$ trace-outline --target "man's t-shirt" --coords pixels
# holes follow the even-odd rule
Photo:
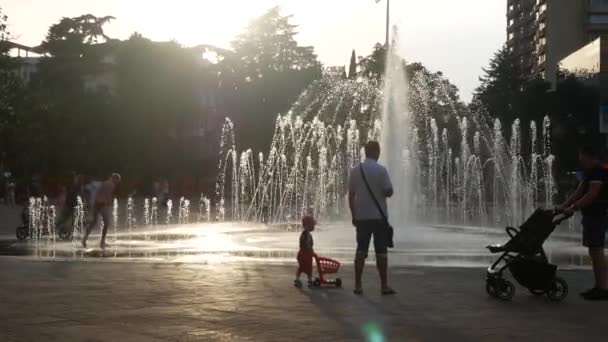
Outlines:
[[[593,183],[598,183],[602,185],[602,188],[598,197],[593,203],[586,207],[581,209],[581,213],[585,216],[601,216],[606,215],[607,204],[608,178],[608,172],[600,166],[597,166],[589,170],[584,171],[582,183],[583,187],[583,193],[586,194],[590,189],[590,185]]]
[[[354,213],[354,219],[359,221],[368,220],[379,220],[383,219],[382,215],[379,211],[377,206],[368,189],[361,173],[362,166],[367,181],[375,197],[379,204],[384,215],[388,218],[387,199],[393,193],[393,187],[388,173],[385,167],[371,159],[366,159],[363,163],[359,164],[350,171],[349,180],[349,191],[355,194]]]

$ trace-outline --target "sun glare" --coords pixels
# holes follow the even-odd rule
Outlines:
[[[261,14],[273,5],[273,1],[227,0],[216,1],[200,0],[176,0],[167,2],[167,6],[159,6],[161,1],[148,2],[140,1],[133,1],[128,4],[130,13],[140,11],[145,8],[145,16],[138,16],[139,22],[135,25],[139,30],[156,39],[175,40],[186,46],[191,46],[204,43],[224,47],[228,47],[233,39],[246,27],[250,20]],[[260,5],[260,2],[264,3],[267,7]]]

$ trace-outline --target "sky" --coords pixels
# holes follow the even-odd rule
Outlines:
[[[113,38],[125,39],[136,31],[153,40],[163,41],[176,40],[185,46],[207,44],[228,47],[233,38],[245,28],[249,21],[276,5],[280,5],[283,14],[293,14],[293,23],[299,25],[297,38],[301,45],[312,45],[322,62],[327,66],[348,65],[352,48],[360,55],[368,55],[376,42],[384,43],[386,0],[324,0],[1,0],[0,5],[9,17],[9,28],[16,41],[26,45],[38,45],[44,38],[49,26],[57,22],[63,17],[70,17],[88,13],[99,16],[111,15],[117,18],[106,27],[106,34]],[[391,0],[391,22],[399,27],[403,57],[409,62],[421,62],[433,71],[441,71],[460,89],[463,100],[469,101],[483,71],[493,54],[504,44],[506,36],[506,0]]]

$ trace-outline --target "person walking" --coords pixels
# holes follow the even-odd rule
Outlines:
[[[92,220],[86,227],[84,236],[82,240],[82,245],[85,249],[87,246],[87,240],[91,231],[98,223],[101,216],[103,220],[102,235],[100,245],[101,249],[107,246],[106,241],[106,237],[108,229],[112,221],[112,205],[115,188],[121,181],[121,176],[117,173],[113,173],[109,179],[103,182],[93,196],[91,208],[89,209],[93,211]]]
[[[597,150],[590,146],[586,146],[579,149],[579,160],[583,169],[582,178],[575,192],[558,209],[569,215],[580,210],[582,215],[583,237],[583,245],[588,248],[588,252],[591,259],[595,282],[595,287],[581,293],[582,297],[587,300],[608,300],[608,264],[604,253],[606,233],[608,222],[607,214],[608,172],[602,168]]]
[[[359,295],[363,294],[362,285],[362,275],[371,240],[373,236],[376,258],[376,263],[380,278],[382,295],[391,295],[396,293],[388,284],[388,248],[392,243],[392,229],[388,224],[387,198],[393,196],[393,187],[388,172],[385,167],[377,163],[380,156],[380,144],[376,141],[370,141],[365,146],[365,152],[366,160],[358,164],[350,171],[349,180],[349,203],[353,224],[356,228],[356,237],[357,245],[355,261],[355,294]]]

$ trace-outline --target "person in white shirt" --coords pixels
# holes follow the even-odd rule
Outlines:
[[[377,267],[380,276],[382,295],[396,294],[394,290],[389,287],[387,278],[389,233],[387,199],[393,195],[393,187],[387,169],[377,162],[380,156],[380,144],[375,141],[370,141],[365,146],[366,160],[356,166],[350,171],[349,180],[349,202],[353,223],[356,228],[357,250],[355,260],[355,288],[354,293],[359,295],[363,293],[362,288],[362,275],[364,266],[368,253],[370,242],[373,235]],[[378,203],[380,208],[376,204],[370,190]]]
[[[92,229],[98,224],[100,215],[103,219],[102,235],[100,245],[101,249],[106,247],[106,237],[109,226],[112,224],[112,205],[115,188],[121,182],[121,175],[115,172],[109,179],[103,182],[99,188],[91,194],[91,207],[89,208],[93,213],[93,220],[87,225],[82,242],[83,247],[87,248],[87,239]]]

